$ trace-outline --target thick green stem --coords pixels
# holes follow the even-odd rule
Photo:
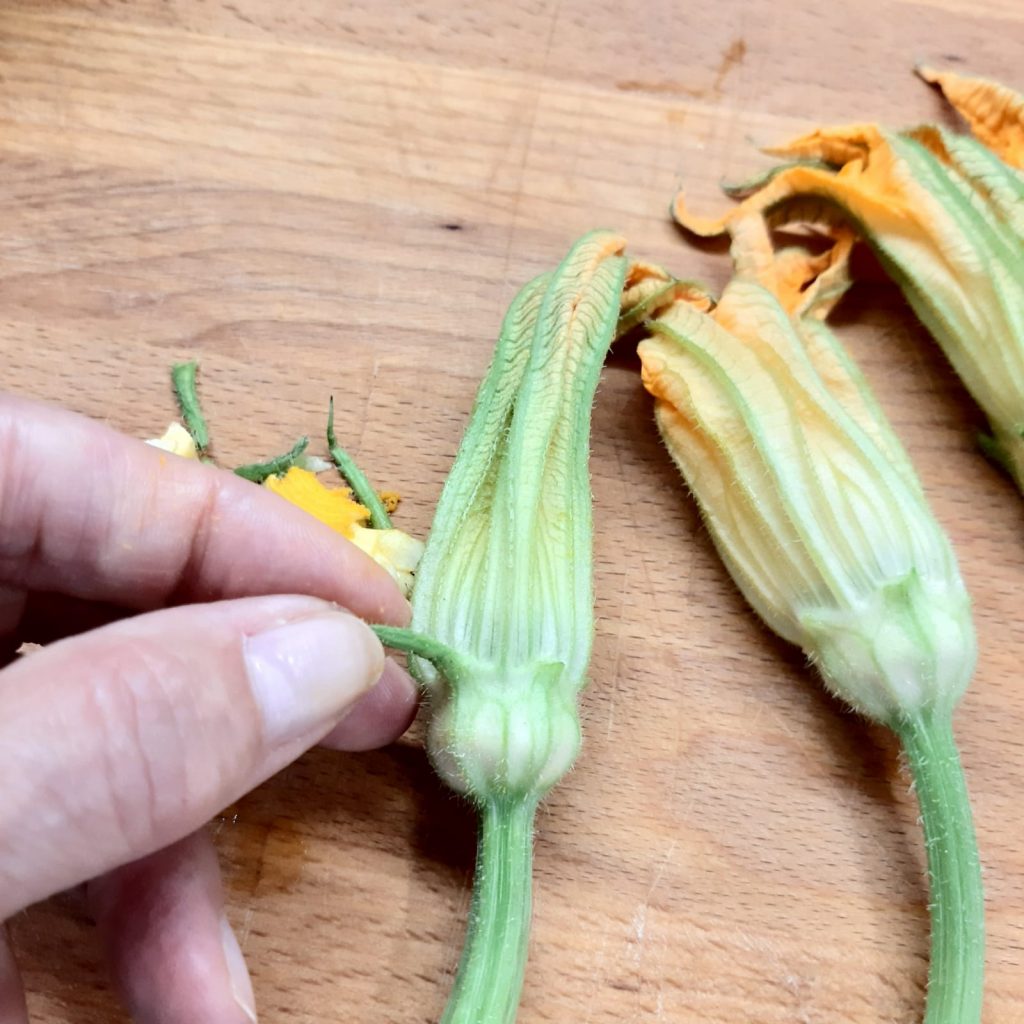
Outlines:
[[[925,1024],[978,1024],[981,1017],[984,964],[984,905],[980,866],[967,789],[948,714],[910,718],[897,727],[915,783],[925,837],[930,880],[931,952]]]
[[[466,939],[452,992],[440,1024],[513,1024],[516,1018],[527,955],[531,910],[533,824],[537,802],[535,798],[524,799],[499,798],[488,801],[481,806],[481,821],[471,911]]]

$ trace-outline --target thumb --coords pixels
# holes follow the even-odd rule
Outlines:
[[[358,619],[328,603],[306,597],[268,597],[189,606],[139,616],[48,647],[0,671],[0,921],[29,903],[154,851],[194,831],[211,816],[295,758],[333,728],[359,696],[373,686],[384,668],[383,650],[371,630]]]

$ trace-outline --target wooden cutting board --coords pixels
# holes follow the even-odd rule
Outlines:
[[[6,389],[63,403],[141,437],[160,432],[174,413],[166,372],[172,360],[197,356],[219,453],[230,464],[271,454],[322,425],[328,394],[340,397],[338,432],[379,483],[404,494],[398,525],[425,534],[506,304],[523,281],[556,262],[576,236],[596,225],[624,231],[634,252],[720,288],[730,271],[720,247],[692,247],[667,220],[668,200],[685,183],[694,209],[719,210],[717,183],[765,166],[755,148],[821,122],[881,120],[897,127],[944,116],[939,100],[909,73],[917,59],[986,74],[1020,88],[1024,9],[1016,0],[823,3],[725,0],[705,8],[656,0],[366,4],[308,1],[12,0],[0,11],[0,337]],[[619,352],[605,372],[594,420],[597,630],[582,758],[539,815],[534,939],[520,1022],[712,1022],[716,1024],[910,1024],[920,1019],[927,960],[926,882],[915,807],[892,739],[828,700],[795,653],[760,627],[733,587],[655,435],[632,355]],[[434,1022],[444,1004],[467,912],[474,829],[471,815],[432,778],[417,728],[397,746],[364,756],[313,752],[214,821],[231,903],[264,1020]],[[1020,496],[974,449],[978,415],[892,287],[878,282],[858,287],[835,319],[914,458],[937,515],[952,535],[974,598],[981,653],[977,676],[956,722],[977,816],[988,896],[987,1024],[1024,1022],[1024,680],[1024,526]],[[90,926],[71,897],[57,897],[11,923],[36,1022],[91,1024],[124,1020],[105,980]]]

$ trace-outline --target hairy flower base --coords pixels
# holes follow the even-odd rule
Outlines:
[[[867,716],[892,727],[908,714],[924,709],[949,716],[974,666],[975,650],[969,599],[961,586],[943,580],[925,579],[914,569],[904,579],[882,585],[853,608],[810,610],[799,617],[807,638],[806,647],[830,690]]]
[[[581,738],[576,705],[576,686],[567,683],[562,663],[510,667],[504,671],[482,664],[466,664],[466,682],[453,685],[448,699],[440,701],[430,723],[428,741],[435,769],[452,788],[467,795],[496,794],[519,797],[541,796],[570,769],[578,752]]]

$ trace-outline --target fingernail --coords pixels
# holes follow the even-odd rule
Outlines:
[[[233,997],[249,1022],[256,1024],[257,1019],[254,994],[251,979],[240,947],[234,932],[226,917],[222,916],[220,926],[223,951]]]
[[[358,697],[372,687],[380,676],[384,665],[383,649],[373,632],[360,620],[344,612],[336,612],[285,623],[246,638],[244,651],[252,692],[262,714],[266,741],[272,746],[286,743],[330,729]]]

